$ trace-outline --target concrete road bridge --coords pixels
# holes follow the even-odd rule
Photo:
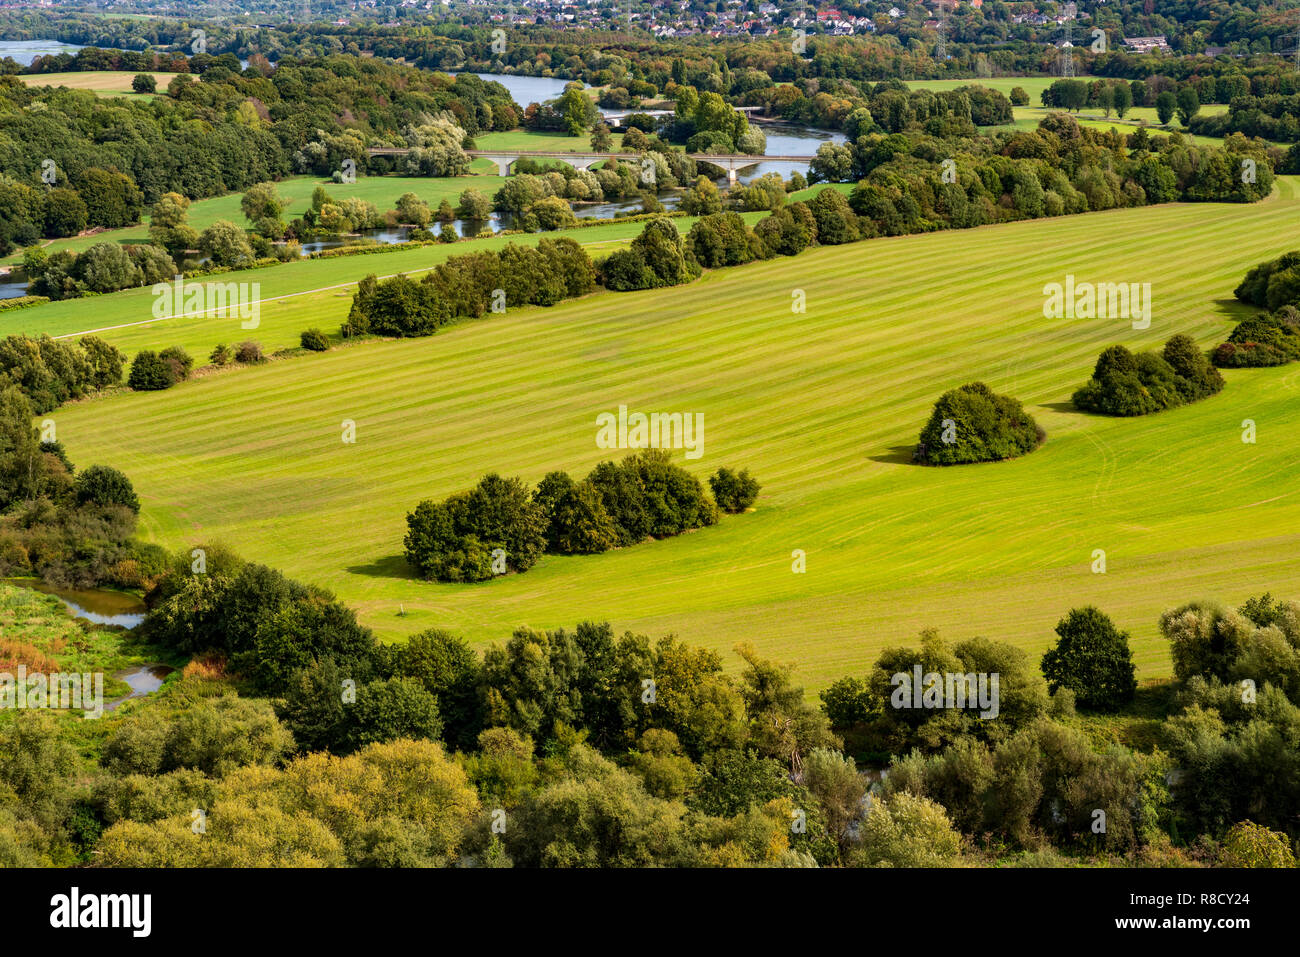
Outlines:
[[[584,171],[599,162],[610,160],[636,160],[638,154],[627,153],[506,150],[466,150],[467,155],[475,159],[486,159],[495,163],[501,176],[509,175],[515,162],[523,158],[559,160]],[[725,170],[731,185],[736,183],[738,171],[762,162],[787,162],[808,165],[812,156],[687,153],[696,162],[706,162]],[[370,156],[401,156],[410,152],[410,147],[373,147],[366,150]]]

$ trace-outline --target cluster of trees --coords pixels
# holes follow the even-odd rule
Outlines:
[[[402,275],[381,281],[371,274],[359,282],[348,317],[341,330],[343,336],[376,335],[407,337],[430,335],[439,327],[460,318],[473,317],[529,304],[547,306],[592,292],[597,276],[591,259],[578,243],[565,237],[541,240],[535,248],[511,243],[496,251],[483,251],[449,258],[418,281]]]
[[[493,198],[493,208],[520,216],[522,228],[529,228],[527,216],[540,203],[548,199],[571,200],[580,202],[613,201],[635,197],[644,192],[655,192],[691,182],[697,175],[697,166],[694,160],[680,151],[665,147],[661,149],[644,149],[629,157],[627,162],[616,160],[607,161],[596,170],[580,170],[566,163],[559,162],[545,170],[534,161],[522,159],[516,163],[514,176],[501,186]]]
[[[1135,355],[1124,346],[1110,346],[1099,355],[1091,380],[1073,394],[1073,404],[1080,410],[1115,416],[1139,416],[1179,406],[1217,394],[1223,387],[1223,377],[1188,335],[1176,335],[1167,341],[1161,353],[1143,352]]]
[[[1244,77],[1236,77],[1239,83],[1230,82],[1227,77],[1220,85],[1210,76],[1180,83],[1167,77],[1156,76],[1145,80],[1086,80],[1064,79],[1056,81],[1042,92],[1041,99],[1044,106],[1077,112],[1086,108],[1100,109],[1108,118],[1113,109],[1121,119],[1134,107],[1154,106],[1161,125],[1166,125],[1176,116],[1183,127],[1191,128],[1204,102],[1228,102],[1240,89],[1249,89]],[[1226,130],[1214,135],[1221,137]]]
[[[811,165],[810,180],[859,181],[853,208],[877,221],[879,232],[889,235],[939,228],[960,228],[987,223],[1177,201],[1254,201],[1268,196],[1273,184],[1273,155],[1265,145],[1237,136],[1227,138],[1222,148],[1188,146],[1181,135],[1152,136],[1143,127],[1130,134],[1081,128],[1070,114],[1056,113],[1043,118],[1037,129],[969,139],[940,141],[916,130],[885,135],[869,134],[848,144],[822,144]]]
[[[31,404],[35,414],[46,414],[69,400],[82,398],[96,391],[118,385],[121,381],[125,363],[125,355],[115,347],[95,336],[83,336],[76,342],[53,339],[46,335],[36,338],[16,334],[0,340],[0,387],[16,386]]]
[[[1215,348],[1211,355],[1213,363],[1217,366],[1226,368],[1276,366],[1300,359],[1300,310],[1288,304],[1273,313],[1261,313],[1238,323],[1225,341]]]
[[[1247,136],[1287,143],[1300,142],[1300,92],[1292,92],[1287,95],[1274,94],[1261,96],[1245,94],[1235,96],[1228,100],[1229,108],[1226,112],[1196,117],[1189,125],[1192,132],[1200,135],[1219,137],[1236,132]]]
[[[143,203],[142,193],[131,178],[116,170],[83,164],[75,168],[75,177],[60,174],[58,167],[38,167],[36,176],[23,177],[18,170],[6,165],[0,155],[0,185],[0,255],[8,255],[13,249],[33,245],[43,237],[56,238],[74,236],[89,228],[116,228],[131,225],[139,221]],[[0,111],[4,104],[3,86],[0,86]],[[4,113],[0,112],[0,131],[4,130]]]
[[[126,383],[135,391],[157,391],[166,389],[188,378],[194,366],[194,359],[180,346],[171,346],[160,351],[140,350],[133,358]]]
[[[1013,397],[997,394],[982,382],[974,382],[946,392],[937,400],[913,454],[913,461],[931,465],[949,465],[1004,460],[1032,452],[1044,439],[1046,433]]]
[[[717,523],[718,511],[740,512],[752,505],[761,486],[744,469],[738,474],[723,468],[709,478],[715,501],[710,501],[698,479],[672,463],[667,450],[649,449],[625,458],[622,463],[602,462],[581,482],[561,471],[548,473],[532,491],[519,480],[489,474],[471,491],[450,496],[445,502],[422,501],[407,518],[408,530],[404,543],[406,560],[427,579],[454,582],[480,582],[509,571],[524,572],[544,554],[593,554]]]
[[[55,585],[85,588],[106,584],[123,588],[140,588],[162,568],[165,551],[132,541],[140,504],[129,479],[119,471],[100,465],[77,471],[60,443],[45,436],[33,425],[34,408],[22,389],[0,377],[0,577],[35,576]]]
[[[31,86],[10,75],[0,79],[0,256],[48,237],[72,236],[90,227],[116,228],[138,223],[144,207],[170,192],[196,199],[245,189],[299,171],[328,176],[340,173],[347,159],[359,170],[445,176],[463,174],[469,166],[464,150],[478,132],[518,127],[521,112],[504,88],[466,72],[454,77],[353,54],[280,61],[272,72],[253,65],[241,71],[237,59],[204,55],[194,56],[161,95],[150,101],[97,98],[92,92]],[[365,151],[370,144],[414,147],[406,156],[370,158]],[[118,131],[112,138],[100,135],[106,127]]]
[[[1300,280],[1300,252],[1294,251],[1252,267],[1233,293],[1238,300],[1271,311],[1257,314],[1238,323],[1225,341],[1211,353],[1212,361],[1218,367],[1257,367],[1282,365],[1300,358]]]
[[[159,692],[115,713],[89,748],[49,715],[24,712],[0,727],[0,858],[7,865],[97,861],[112,866],[511,866],[949,866],[989,862],[1055,865],[1082,858],[1144,866],[1294,866],[1300,760],[1292,742],[1300,717],[1300,605],[1258,596],[1234,611],[1203,602],[1172,609],[1158,623],[1173,654],[1176,684],[1153,722],[1147,703],[1141,712],[1148,748],[1098,744],[1076,707],[1117,722],[1136,702],[1128,635],[1097,608],[1074,609],[1062,619],[1039,672],[1028,654],[1013,645],[976,637],[950,646],[931,631],[916,646],[885,649],[865,675],[839,678],[814,703],[794,681],[793,669],[739,644],[742,669],[729,674],[717,652],[588,623],[546,631],[522,628],[480,657],[462,638],[435,628],[393,645],[382,644],[330,595],[209,545],[171,556],[149,586],[142,641],[194,660]],[[977,698],[920,708],[899,705],[897,677],[921,671],[931,695],[947,677],[998,678],[995,718]],[[878,784],[861,772],[850,750],[890,761]],[[207,812],[202,835],[191,828],[195,806]]]
[[[29,293],[55,300],[78,298],[88,294],[99,294],[163,282],[170,282],[179,271],[174,260],[164,249],[152,244],[124,245],[114,242],[100,242],[79,253],[64,249],[51,254],[41,247],[30,247],[24,254],[24,269],[30,281]]]
[[[690,282],[700,274],[700,266],[687,256],[685,246],[676,226],[671,219],[659,218],[649,222],[627,249],[618,250],[600,262],[598,266],[601,284],[614,291],[627,291],[666,287]]]
[[[691,85],[680,84],[672,87],[669,94],[675,102],[674,116],[664,129],[664,134],[671,142],[684,143],[688,152],[697,153],[762,155],[766,149],[766,137],[762,130],[751,126],[746,115],[732,107],[720,93],[706,90],[701,92]]]

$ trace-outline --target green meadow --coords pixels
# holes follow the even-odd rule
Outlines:
[[[1036,129],[1042,118],[1052,111],[1041,105],[1041,93],[1060,78],[1051,76],[1001,77],[953,80],[918,80],[906,81],[910,89],[950,90],[971,85],[978,85],[997,90],[1007,95],[1017,86],[1025,90],[1030,100],[1030,106],[1013,108],[1015,120],[1008,128],[1027,130]],[[1094,108],[1086,109],[1075,115],[1081,126],[1103,129],[1115,128],[1125,133],[1132,132],[1132,127],[1146,125],[1161,133],[1180,131],[1192,144],[1209,146],[1221,145],[1221,140],[1186,133],[1176,122],[1167,128],[1160,126],[1155,108],[1134,106],[1128,111],[1123,119],[1113,114],[1109,118]],[[1201,104],[1201,114],[1215,114],[1227,112],[1227,104]],[[1088,81],[1102,78],[1084,76],[1077,79]]]
[[[366,275],[421,274],[449,257],[487,249],[497,249],[509,242],[534,245],[543,237],[569,236],[587,247],[591,256],[602,256],[630,242],[644,227],[644,222],[610,222],[544,234],[481,237],[461,242],[400,249],[388,247],[377,253],[297,261],[218,275],[209,281],[257,284],[261,304],[257,327],[243,330],[240,319],[210,315],[156,320],[153,315],[154,296],[150,288],[137,288],[97,297],[61,301],[0,313],[0,336],[13,334],[71,336],[93,332],[132,355],[140,349],[180,345],[198,359],[204,359],[216,344],[255,339],[268,351],[298,346],[300,332],[314,325],[334,334],[347,314],[355,283]],[[432,192],[458,196],[466,178],[423,180]],[[791,195],[793,199],[807,199],[824,187],[849,192],[851,184],[834,184]],[[684,233],[696,219],[685,216],[674,220]],[[745,213],[744,217],[752,226],[764,213]],[[387,178],[375,177],[357,181],[372,185]]]
[[[130,474],[143,502],[141,535],[173,548],[220,539],[248,557],[333,590],[386,640],[438,625],[480,642],[499,640],[521,625],[550,628],[592,618],[725,650],[746,639],[768,655],[795,662],[810,689],[863,669],[883,650],[932,625],[953,640],[983,634],[1041,653],[1057,620],[1073,606],[1096,603],[1132,634],[1141,679],[1168,675],[1171,661],[1155,625],[1162,610],[1205,596],[1234,603],[1261,591],[1300,596],[1300,367],[1228,371],[1222,394],[1192,406],[1130,421],[1075,413],[1068,400],[1108,344],[1152,349],[1177,332],[1212,346],[1247,312],[1230,294],[1246,268],[1300,241],[1300,181],[1286,176],[1272,198],[1258,205],[1170,205],[863,242],[708,274],[687,287],[627,294],[600,292],[577,301],[461,323],[429,338],[366,343],[197,378],[164,393],[125,393],[66,406],[52,415],[74,463],[115,465]],[[489,470],[535,482],[553,468],[581,474],[612,454],[595,446],[596,416],[621,405],[633,410],[704,413],[703,456],[677,460],[703,478],[720,466],[748,467],[765,486],[753,511],[690,534],[589,557],[547,556],[529,572],[467,587],[415,580],[401,557],[406,514],[418,501],[467,488]],[[940,469],[911,465],[910,449],[938,393],[976,378],[1021,399],[1049,434],[1042,448],[1014,462]],[[1151,283],[1151,328],[1135,331],[1126,319],[1044,319],[1043,286],[1071,274],[1079,281]],[[350,301],[342,293],[318,299],[290,324],[332,327]],[[185,337],[173,328],[153,331],[159,344]],[[342,442],[343,420],[356,423],[356,444]],[[399,262],[396,255],[371,257],[381,273]],[[1245,419],[1256,422],[1257,442],[1241,441]],[[806,553],[806,572],[791,571],[794,551]],[[1106,552],[1106,573],[1092,572],[1097,549]],[[280,268],[337,268],[344,260]]]
[[[495,193],[504,181],[489,161],[476,161],[492,171],[459,177],[360,176],[353,184],[336,184],[327,179],[314,176],[293,176],[276,182],[277,189],[286,202],[283,218],[287,221],[302,215],[310,206],[312,193],[319,185],[336,198],[354,196],[373,203],[381,212],[394,208],[399,197],[406,192],[414,192],[434,209],[445,199],[455,205],[462,191],[473,187],[490,196]],[[188,221],[199,232],[220,220],[230,221],[248,229],[251,225],[241,211],[242,192],[191,202]],[[80,251],[101,242],[139,243],[148,242],[148,210],[139,225],[52,241],[45,246],[49,252],[65,249]],[[0,263],[22,262],[22,252],[17,252],[4,259]]]

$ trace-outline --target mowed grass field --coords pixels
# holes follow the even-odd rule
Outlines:
[[[348,311],[356,282],[370,273],[386,277],[403,272],[417,277],[451,256],[498,249],[509,242],[534,245],[542,238],[568,236],[585,246],[594,258],[627,244],[644,229],[644,222],[607,221],[596,225],[547,233],[483,237],[457,243],[398,249],[391,246],[381,253],[298,261],[219,275],[206,281],[223,285],[229,282],[249,284],[248,295],[261,300],[257,328],[243,329],[240,320],[211,314],[158,320],[153,313],[154,297],[150,287],[135,288],[93,298],[53,302],[0,314],[0,336],[18,334],[74,337],[93,332],[132,355],[140,349],[180,345],[201,361],[216,344],[256,339],[267,352],[298,345],[301,331],[315,325],[334,335]],[[428,191],[459,195],[462,179],[424,180]],[[790,196],[804,201],[826,187],[850,193],[852,184],[822,184]],[[682,234],[696,221],[694,217],[673,218]],[[741,214],[751,225],[767,214],[755,212]]]
[[[600,293],[549,309],[533,308],[456,326],[425,339],[372,343],[199,379],[158,394],[125,394],[64,407],[53,416],[74,463],[115,465],[130,474],[142,499],[141,534],[171,547],[221,539],[247,557],[334,590],[387,640],[439,625],[481,642],[504,639],[516,626],[555,627],[593,618],[654,635],[668,633],[727,652],[740,640],[797,665],[811,690],[865,669],[885,647],[907,642],[931,625],[954,641],[980,634],[1040,653],[1053,641],[1052,627],[1070,608],[1095,602],[1132,633],[1141,678],[1168,675],[1171,660],[1155,626],[1160,612],[1189,599],[1213,598],[1235,603],[1254,593],[1300,597],[1300,366],[1228,372],[1225,392],[1193,406],[1131,421],[1078,415],[1067,402],[1109,344],[1151,349],[1179,331],[1210,347],[1248,312],[1230,299],[1246,268],[1300,241],[1300,183],[1285,177],[1273,199],[1256,205],[1173,205],[871,241],[713,273],[686,287],[629,294]],[[679,461],[702,478],[720,466],[749,467],[765,486],[754,511],[680,537],[590,557],[546,557],[530,571],[471,587],[414,580],[401,557],[406,514],[424,497],[443,498],[493,470],[534,483],[553,468],[581,474],[612,453],[595,447],[596,416],[622,404],[633,410],[704,413],[703,457]],[[910,449],[938,393],[976,378],[1022,399],[1050,435],[1045,446],[1017,461],[937,470],[909,464]],[[1125,319],[1044,319],[1042,286],[1070,275],[1092,282],[1150,282],[1154,304],[1151,328],[1136,332]],[[347,310],[342,299],[318,319],[326,327]],[[356,445],[340,441],[344,419],[356,422]],[[1107,573],[1091,572],[1094,549],[1106,551]],[[1242,443],[1244,419],[1256,422],[1258,442]],[[791,572],[794,549],[806,551],[806,573]],[[806,295],[806,313],[791,311],[796,289]]]
[[[72,71],[66,72],[31,74],[20,74],[18,78],[29,86],[37,87],[41,86],[62,87],[91,91],[104,96],[128,95],[134,97],[152,95],[134,93],[131,80],[138,74],[128,71]],[[157,72],[149,72],[156,82],[158,89],[165,92],[167,86],[177,74]]]

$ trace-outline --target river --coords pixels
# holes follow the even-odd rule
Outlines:
[[[63,53],[74,53],[83,47],[79,45],[63,43],[55,40],[0,40],[0,60],[11,56],[20,66],[30,66],[34,59],[39,56]]]

